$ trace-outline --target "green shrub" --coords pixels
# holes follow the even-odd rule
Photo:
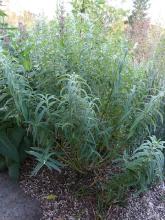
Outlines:
[[[113,161],[124,155],[124,162],[118,165],[123,172],[115,176],[110,182],[106,183],[107,187],[101,186],[102,195],[108,203],[112,198],[118,200],[118,191],[123,193],[127,192],[128,187],[132,186],[142,190],[155,181],[158,174],[162,177],[163,156],[162,154],[163,144],[152,137],[151,141],[143,144],[147,137],[156,134],[164,122],[164,103],[165,91],[161,83],[162,76],[157,73],[158,69],[153,61],[135,64],[133,58],[133,49],[124,32],[124,26],[125,12],[106,6],[104,2],[97,3],[99,7],[92,7],[93,1],[89,2],[82,13],[76,12],[76,8],[81,12],[82,6],[75,2],[73,12],[69,15],[62,15],[50,22],[42,21],[37,21],[34,27],[26,33],[26,40],[18,30],[13,32],[9,45],[0,50],[0,128],[5,126],[3,137],[8,144],[0,144],[0,164],[2,168],[9,165],[8,161],[12,160],[14,166],[20,164],[20,143],[15,143],[13,139],[9,140],[8,130],[12,129],[13,134],[19,129],[24,132],[21,140],[30,137],[30,144],[24,144],[32,150],[21,147],[21,151],[26,152],[35,157],[38,162],[32,173],[36,174],[43,166],[60,171],[65,166],[69,166],[74,170],[82,174],[92,172],[96,174],[99,169],[112,166]],[[10,155],[17,155],[17,159],[12,157]]]

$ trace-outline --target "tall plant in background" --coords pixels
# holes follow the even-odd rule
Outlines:
[[[147,39],[149,28],[150,22],[148,18],[147,17],[147,12],[150,6],[150,4],[149,6],[150,0],[134,0],[133,3],[133,9],[131,14],[128,18],[128,23],[129,25],[128,32],[130,36],[129,36],[133,43],[133,44],[137,43],[137,50],[134,52],[136,53],[135,57],[137,57],[137,61],[139,62],[146,59],[147,57],[147,43],[148,45]]]
[[[150,0],[134,0],[133,3],[133,10],[131,16],[129,17],[129,21],[132,26],[133,24],[134,23],[138,21],[142,21],[146,20],[147,14],[147,12],[149,8],[149,4]]]
[[[4,29],[5,25],[5,21],[4,20],[7,15],[6,14],[4,11],[5,10],[0,9],[0,30],[2,31]],[[4,5],[3,4],[3,1],[0,1],[0,6]]]

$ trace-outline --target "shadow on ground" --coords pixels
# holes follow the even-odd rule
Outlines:
[[[0,173],[0,220],[39,220],[41,217],[41,212],[40,205],[38,201],[29,197],[23,193],[23,192],[19,187],[19,185],[11,181],[6,173]]]

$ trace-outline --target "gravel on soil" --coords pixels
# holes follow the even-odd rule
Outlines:
[[[124,207],[116,205],[112,205],[107,212],[104,217],[98,217],[96,210],[96,203],[95,198],[92,198],[92,195],[86,195],[79,197],[76,196],[77,190],[81,188],[81,184],[88,186],[90,183],[90,178],[80,184],[80,177],[71,170],[65,170],[60,174],[54,171],[51,171],[46,168],[39,172],[36,177],[30,177],[30,173],[34,164],[31,160],[27,160],[24,165],[22,171],[20,184],[25,193],[29,194],[33,197],[39,199],[43,213],[41,220],[165,220],[165,190],[160,184],[150,189],[149,191],[138,196],[133,195],[131,192]]]
[[[108,212],[106,220],[165,220],[165,189],[161,186],[163,185],[158,185],[148,190],[150,191],[146,192],[139,196],[131,195],[130,196],[125,207],[118,207],[120,206],[111,207]]]
[[[55,171],[51,171],[46,168],[42,170],[34,177],[30,177],[30,173],[33,165],[31,160],[25,162],[22,172],[21,176],[20,185],[24,192],[39,200],[42,208],[43,212],[42,220],[79,220],[77,219],[86,220],[90,220],[95,219],[95,215],[93,207],[92,201],[89,197],[80,199],[75,196],[76,192],[75,191],[77,187],[76,174],[68,170],[64,170],[61,174]]]

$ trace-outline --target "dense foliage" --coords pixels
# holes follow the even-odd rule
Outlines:
[[[124,22],[126,13],[111,7],[104,7],[104,3],[98,0],[99,9],[83,5],[85,11],[74,1],[74,9],[72,14],[66,16],[63,10],[59,11],[56,19],[48,23],[42,20],[37,21],[35,26],[27,32],[23,27],[16,31],[10,32],[9,37],[9,43],[1,42],[0,63],[0,169],[8,167],[9,173],[12,177],[18,177],[18,171],[21,163],[25,157],[25,153],[34,156],[38,162],[32,174],[36,174],[43,166],[60,171],[67,165],[83,175],[93,172],[97,176],[98,171],[104,169],[105,177],[103,181],[96,177],[95,186],[99,193],[99,198],[108,204],[113,200],[117,200],[119,191],[125,193],[130,186],[136,188],[141,191],[157,180],[163,181],[164,157],[163,153],[164,143],[156,139],[155,134],[161,138],[165,137],[158,132],[163,128],[164,114],[164,101],[165,93],[163,72],[159,75],[160,68],[155,57],[140,63],[135,62],[134,49],[130,41],[126,38]],[[110,177],[105,169],[113,169],[116,165],[120,170]],[[155,53],[160,54],[161,50],[157,49]],[[147,140],[151,135],[151,141]]]

